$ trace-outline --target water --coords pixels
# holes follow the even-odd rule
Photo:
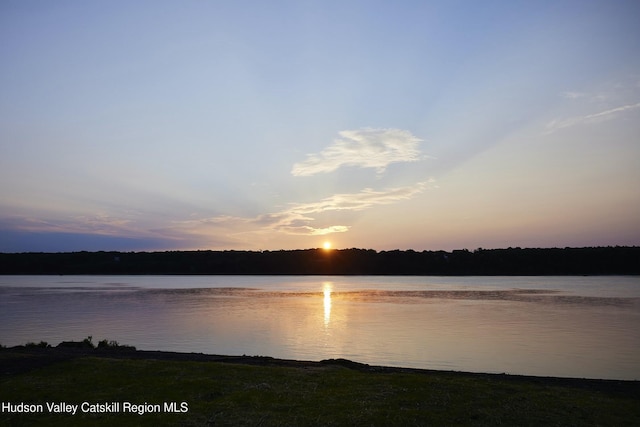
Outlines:
[[[436,369],[552,376],[621,379],[640,379],[640,277],[625,276],[595,277],[477,277],[317,276],[0,276],[0,343],[9,346],[44,340],[54,345],[65,340],[80,340],[90,335],[97,341],[105,338],[142,349],[237,355],[263,355],[281,358],[313,360],[345,358],[368,364]]]

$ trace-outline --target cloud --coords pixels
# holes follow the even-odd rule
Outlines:
[[[605,101],[615,95],[607,91],[600,93],[593,93],[570,91],[566,91],[560,94],[560,96],[566,99],[573,100],[579,100],[582,102],[586,101],[591,102],[601,102]]]
[[[281,230],[289,234],[302,235],[309,235],[313,236],[324,235],[335,233],[340,233],[349,231],[350,227],[341,225],[336,225],[323,228],[315,228],[310,226],[288,227],[282,227]]]
[[[581,92],[576,92],[566,91],[561,94],[561,96],[567,99],[576,99],[583,98],[588,96],[588,94]]]
[[[420,182],[414,185],[378,191],[368,188],[356,193],[337,194],[312,203],[298,203],[270,217],[276,220],[271,224],[271,228],[293,234],[309,234],[314,235],[348,231],[350,227],[342,225],[336,225],[324,228],[315,228],[306,224],[313,221],[316,217],[310,216],[332,211],[360,211],[378,205],[389,204],[408,199],[423,191],[428,182]]]
[[[175,224],[181,228],[187,228],[197,232],[203,227],[210,227],[223,229],[233,234],[236,229],[238,234],[258,232],[271,232],[276,231],[294,235],[322,235],[346,232],[352,227],[348,225],[338,224],[319,227],[313,225],[323,213],[343,211],[361,211],[377,205],[384,205],[410,199],[423,191],[432,180],[417,183],[413,185],[382,190],[375,190],[368,188],[356,193],[343,193],[333,195],[315,202],[303,203],[293,203],[283,210],[258,216],[254,218],[248,218],[225,216],[185,221]]]
[[[113,217],[103,213],[99,213],[91,216],[79,216],[62,219],[57,219],[53,218],[45,220],[31,217],[22,217],[18,216],[11,218],[5,218],[2,222],[13,229],[28,232],[69,233],[103,235],[107,236],[112,235],[116,236],[121,235],[130,236],[133,230],[129,226],[131,220]]]
[[[127,251],[152,250],[159,247],[166,249],[176,248],[176,242],[162,238],[114,236],[90,233],[78,233],[16,230],[5,230],[0,228],[3,238],[0,242],[0,252],[56,252],[79,251]]]
[[[582,116],[578,116],[565,119],[559,119],[553,120],[547,124],[545,133],[547,134],[566,128],[581,124],[611,119],[616,115],[625,111],[635,109],[640,107],[640,103],[635,103],[614,108],[592,114]]]
[[[314,174],[331,172],[343,166],[354,166],[366,168],[375,168],[381,174],[389,164],[399,162],[410,162],[420,160],[420,152],[417,147],[420,140],[408,131],[397,129],[378,129],[366,128],[357,130],[347,130],[339,132],[340,138],[336,139],[333,144],[316,154],[309,154],[305,161],[294,164],[291,173],[295,176],[309,176]]]
[[[53,218],[45,220],[29,217],[14,216],[7,218],[0,218],[0,233],[3,237],[0,247],[0,252],[36,252],[81,251],[114,250],[125,251],[134,250],[171,249],[180,248],[187,244],[180,235],[173,236],[165,235],[138,227],[129,220],[112,217],[105,214],[98,214],[93,216],[80,216],[67,219],[59,219]]]
[[[357,193],[336,194],[316,202],[299,204],[295,204],[288,212],[300,214],[318,213],[320,212],[342,210],[362,210],[378,204],[389,204],[401,200],[408,199],[420,192],[425,188],[427,182],[419,182],[419,183],[409,186],[395,188],[387,190],[377,191],[367,188]]]

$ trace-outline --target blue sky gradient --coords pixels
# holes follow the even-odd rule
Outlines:
[[[4,1],[0,6],[0,87],[0,251],[223,249],[286,249],[319,247],[327,240],[337,247],[437,249],[548,246],[640,245],[640,38],[638,1],[399,1],[277,1],[182,1],[92,2]]]

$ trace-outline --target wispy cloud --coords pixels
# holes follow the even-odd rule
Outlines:
[[[420,160],[420,152],[417,145],[421,140],[407,131],[399,129],[380,129],[366,128],[357,130],[347,130],[339,132],[340,138],[336,139],[332,144],[319,153],[309,154],[304,161],[294,164],[291,173],[295,176],[309,176],[314,174],[331,172],[343,166],[353,166],[367,168],[375,168],[379,173],[384,172],[389,164],[399,162],[410,162]]]
[[[176,226],[196,230],[209,227],[224,229],[228,231],[241,233],[252,232],[271,232],[276,231],[296,235],[321,235],[346,232],[350,229],[349,225],[338,224],[322,226],[314,226],[323,213],[341,211],[361,211],[377,205],[384,205],[410,199],[423,191],[433,181],[424,181],[413,185],[382,190],[375,190],[368,188],[356,193],[343,193],[333,195],[315,202],[303,203],[293,203],[283,210],[250,218],[224,216],[195,220],[176,222]]]
[[[560,96],[565,99],[583,102],[585,101],[590,102],[603,102],[613,97],[615,95],[611,91],[607,91],[595,93],[580,92],[574,91],[566,91],[560,94]]]
[[[71,233],[83,233],[101,235],[126,235],[132,232],[133,228],[128,227],[131,221],[127,219],[113,217],[103,213],[99,213],[91,216],[87,215],[71,217],[66,219],[57,219],[53,218],[45,220],[31,217],[23,217],[17,216],[10,218],[5,218],[2,223],[13,229],[30,232]]]
[[[130,225],[132,221],[128,219],[118,218],[103,213],[90,216],[79,216],[75,218],[75,222],[97,234],[117,234],[119,231],[128,229],[129,223]]]
[[[568,99],[578,99],[588,97],[589,95],[583,92],[577,92],[567,91],[562,93],[561,94],[562,97]]]
[[[170,227],[164,227],[164,223],[150,223],[136,214],[130,214],[128,219],[103,213],[98,213],[91,215],[73,216],[60,218],[45,212],[41,216],[49,218],[45,219],[16,215],[9,217],[0,218],[0,228],[17,232],[28,233],[73,234],[75,235],[96,236],[130,239],[145,239],[150,241],[170,243],[184,240],[184,236],[178,233]]]
[[[616,115],[620,113],[638,108],[640,108],[640,103],[635,103],[622,106],[587,115],[571,117],[571,118],[553,120],[548,123],[545,128],[546,129],[545,133],[548,134],[566,128],[581,124],[591,123],[592,122],[611,119]]]
[[[275,215],[278,220],[271,225],[273,229],[293,234],[309,234],[314,235],[348,231],[350,226],[338,225],[322,228],[315,228],[307,224],[315,220],[314,215],[332,211],[360,211],[378,205],[389,204],[408,199],[423,191],[428,182],[420,182],[414,185],[378,191],[368,188],[356,193],[337,194],[312,203],[302,203],[294,204],[289,208]],[[300,223],[308,223],[303,225]]]

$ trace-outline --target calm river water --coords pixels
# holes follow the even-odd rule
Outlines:
[[[621,379],[640,379],[640,276],[554,277],[279,276],[0,276],[0,344],[9,346],[44,340],[52,344],[93,336],[95,342],[104,338],[146,349],[236,355],[261,355],[281,358],[313,360],[344,358],[368,364],[451,370],[554,376]]]

